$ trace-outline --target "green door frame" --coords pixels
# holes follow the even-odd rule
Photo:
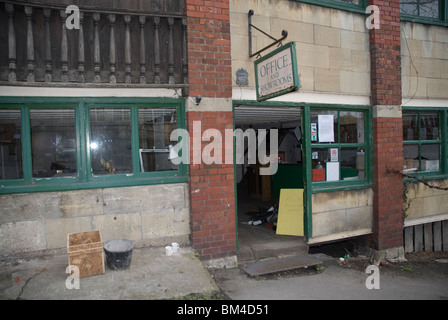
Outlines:
[[[304,204],[304,232],[306,241],[308,241],[312,234],[312,190],[311,185],[312,181],[311,168],[311,161],[305,156],[311,152],[310,138],[308,136],[311,131],[310,126],[310,106],[303,103],[285,102],[277,102],[265,101],[261,102],[249,100],[233,100],[233,128],[235,131],[235,107],[239,105],[266,107],[288,107],[301,108],[302,134],[302,149],[304,154],[302,155],[304,166],[303,164]],[[234,139],[234,174],[235,210],[237,251],[239,250],[238,231],[238,212],[237,187],[236,164],[236,155],[235,136]]]

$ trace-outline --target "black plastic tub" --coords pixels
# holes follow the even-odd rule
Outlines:
[[[123,239],[118,239],[116,240],[110,240],[104,244],[104,249],[106,258],[106,262],[109,269],[114,270],[124,270],[130,267],[131,262],[132,258],[132,252],[134,247],[134,243],[132,241]]]

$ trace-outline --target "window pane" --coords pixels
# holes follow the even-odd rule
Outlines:
[[[21,111],[16,109],[2,109],[0,112],[0,144],[1,148],[0,161],[0,165],[1,169],[0,174],[0,180],[23,179],[22,158],[21,131]]]
[[[365,178],[365,153],[357,150],[359,148],[341,148],[341,179],[344,180],[362,179]]]
[[[401,13],[413,15],[418,15],[418,5],[417,0],[400,0],[400,9]]]
[[[414,141],[419,140],[418,127],[418,114],[416,113],[403,113],[403,137],[404,141]]]
[[[360,0],[338,0],[338,1],[346,3],[358,5],[360,4]]]
[[[92,173],[98,175],[128,173],[132,173],[132,156],[131,133],[131,114],[129,109],[117,109],[113,108],[107,109],[102,109],[96,108],[90,110],[90,128],[91,132],[90,141],[91,159]]]
[[[439,138],[439,118],[437,113],[421,113],[420,116],[420,139],[423,140],[438,140]]]
[[[317,111],[311,112],[311,122],[312,130],[316,129],[317,132],[314,140],[312,136],[311,143],[328,143],[328,137],[330,134],[334,138],[334,142],[337,143],[339,142],[338,137],[338,111],[330,111],[324,110],[326,111]],[[333,131],[328,125],[325,121],[324,123],[319,123],[319,115],[323,116],[327,116],[333,119]]]
[[[419,146],[417,145],[405,145],[404,148],[404,156],[406,169],[418,171],[420,170],[419,157]]]
[[[340,112],[340,137],[341,143],[364,143],[364,113],[360,112]]]
[[[30,109],[31,125],[31,132],[33,177],[45,177],[76,176],[76,150],[75,127],[75,114],[73,109]]]
[[[440,0],[400,0],[400,12],[406,14],[420,16],[422,17],[439,18],[440,16],[439,12]]]
[[[439,0],[420,0],[420,16],[427,17],[435,18],[439,18]]]
[[[177,143],[170,141],[170,135],[177,127],[177,118],[176,109],[159,109],[141,108],[139,111],[139,132],[140,164],[140,171],[145,172],[164,171],[177,170],[178,166],[173,164],[169,159],[170,153],[170,146],[173,146]]]
[[[440,165],[439,166],[440,160],[440,145],[438,144],[425,144],[421,146],[421,170],[424,171],[439,171]]]

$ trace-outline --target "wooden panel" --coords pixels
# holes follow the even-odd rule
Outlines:
[[[409,227],[405,228],[404,232],[405,248],[405,253],[410,253],[414,251],[414,229],[412,225],[411,227]]]
[[[442,251],[442,224],[439,220],[439,222],[434,222],[433,227],[433,233],[434,249],[433,249],[435,252]]]
[[[424,224],[424,251],[428,252],[432,252],[433,250],[433,236],[432,223],[426,223],[428,224]]]
[[[442,238],[443,236],[442,243],[443,251],[448,252],[448,221],[443,221],[442,224]]]
[[[423,234],[423,225],[418,225],[414,227],[414,252],[418,252],[423,250],[424,249]]]

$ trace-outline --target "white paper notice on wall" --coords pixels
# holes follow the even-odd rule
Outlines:
[[[319,142],[335,142],[334,139],[334,116],[332,115],[318,115],[318,128]]]
[[[339,181],[339,162],[327,162],[326,165],[326,181]]]

